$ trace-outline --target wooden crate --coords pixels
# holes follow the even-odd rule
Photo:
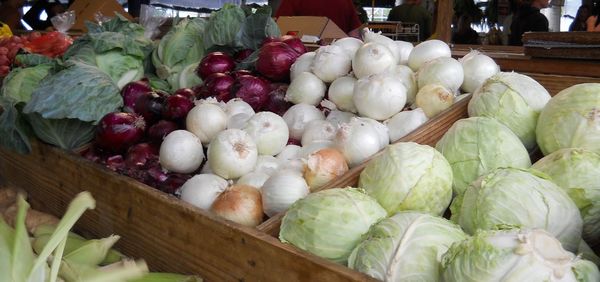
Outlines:
[[[281,215],[276,216],[255,229],[241,226],[224,220],[125,176],[120,175],[78,156],[34,141],[32,154],[22,155],[0,149],[0,180],[26,190],[29,194],[32,207],[58,216],[63,213],[71,199],[80,191],[89,190],[97,200],[96,210],[86,212],[76,226],[77,231],[85,236],[104,237],[114,233],[123,236],[116,247],[126,254],[145,259],[153,270],[197,274],[211,281],[374,281],[370,277],[282,243],[277,238]],[[467,117],[468,97],[436,117],[401,140],[434,145],[456,120]],[[588,78],[542,75],[531,75],[548,88],[553,94],[571,85],[592,80]],[[351,186],[356,184],[359,173],[364,167],[364,163],[328,184],[326,188]]]
[[[600,60],[600,34],[593,32],[528,32],[523,35],[524,51],[525,54],[533,57],[558,58],[592,60]]]

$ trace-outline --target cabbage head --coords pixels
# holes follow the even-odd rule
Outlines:
[[[167,80],[170,85],[172,90],[176,90],[180,88],[186,88],[201,84],[201,80],[194,72],[205,53],[202,34],[206,25],[206,20],[198,17],[193,19],[183,19],[172,28],[160,41],[152,54],[152,61],[159,78]]]
[[[459,195],[463,193],[472,181],[496,168],[503,167],[529,168],[531,164],[528,152],[517,136],[507,127],[493,119],[485,117],[473,117],[457,121],[436,144],[436,149],[441,152],[451,165],[453,173],[453,186],[455,194]]]
[[[123,88],[129,82],[140,80],[144,75],[144,70],[143,61],[138,58],[128,55],[118,51],[110,51],[102,53],[95,56],[96,64],[98,68],[110,76],[113,81],[115,82],[119,89]]]
[[[443,281],[479,282],[496,281],[513,281],[542,282],[551,281],[574,282],[584,282],[600,281],[600,273],[596,265],[591,262],[577,258],[574,254],[563,249],[559,241],[546,231],[540,229],[526,230],[512,229],[514,230],[490,231],[483,231],[479,232],[469,239],[453,244],[442,259],[443,275]]]
[[[368,194],[376,199],[387,211],[391,215],[398,211],[409,210],[421,211],[435,215],[441,215],[447,208],[452,198],[452,170],[447,160],[437,151],[432,147],[411,142],[400,142],[387,147],[382,154],[370,161],[360,175],[359,182],[359,187],[365,189]]]
[[[41,80],[47,76],[51,71],[54,65],[50,64],[41,64],[36,66],[24,68],[15,68],[4,78],[1,90],[0,95],[12,98],[16,103],[23,102],[27,102],[31,99],[31,95],[38,86]]]
[[[445,219],[418,212],[400,212],[389,218],[385,219],[373,226],[365,236],[364,240],[356,247],[350,256],[348,266],[375,278],[384,281],[440,281],[441,257],[453,243],[464,240],[468,237],[459,226]]]
[[[583,220],[583,238],[594,248],[600,247],[600,154],[580,148],[574,149],[565,148],[554,152],[535,163],[532,167],[546,174],[559,186],[566,192],[575,203],[579,209]]]
[[[549,101],[540,114],[536,130],[537,142],[543,154],[547,155],[561,148],[583,148],[600,153],[600,83],[585,83],[572,86],[561,91]]]
[[[373,199],[359,189],[351,188],[335,188],[314,193],[294,203],[286,213],[282,221],[279,237],[282,242],[290,244],[319,256],[341,264],[346,264],[348,257],[352,251],[361,240],[361,236],[367,232],[371,226],[386,217],[386,211]]]
[[[544,175],[538,172],[511,168],[499,168],[481,177],[468,188],[463,195],[456,197],[451,207],[452,215],[451,219],[456,222],[469,234],[473,234],[478,230],[493,230],[511,228],[539,228],[547,230],[561,242],[565,249],[573,252],[577,251],[581,239],[582,221],[579,211],[574,203],[562,189],[552,182]]]
[[[483,116],[493,118],[510,128],[519,138],[523,143],[527,149],[533,149],[536,145],[536,138],[535,131],[539,114],[551,97],[547,90],[536,81],[525,75],[512,72],[501,72],[487,79],[482,86],[477,89],[473,94],[468,106],[468,110],[469,116]]]

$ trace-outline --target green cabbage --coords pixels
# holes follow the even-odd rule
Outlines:
[[[468,188],[463,195],[456,197],[451,206],[452,215],[451,219],[456,222],[469,234],[473,234],[478,230],[493,230],[511,228],[543,228],[558,238],[566,249],[573,252],[577,250],[581,239],[582,221],[579,211],[574,203],[563,190],[539,172],[508,168],[499,168],[481,177]]]
[[[15,68],[4,78],[0,94],[5,97],[9,97],[13,99],[17,102],[26,102],[31,99],[31,95],[42,79],[48,75],[53,67],[51,64],[43,64],[26,68]]]
[[[580,210],[583,221],[583,238],[594,248],[600,247],[600,154],[583,149],[567,149],[558,150],[548,155],[535,163],[532,167],[549,175],[556,184],[564,189]]]
[[[503,167],[530,168],[531,162],[527,150],[515,134],[507,127],[493,119],[485,117],[473,117],[457,121],[439,141],[436,145],[436,149],[441,152],[451,165],[453,173],[453,185],[454,191],[458,196],[465,191],[469,184],[480,176],[496,168]]]
[[[479,282],[496,281],[514,281],[543,282],[550,281],[577,282],[584,282],[600,281],[600,273],[595,265],[588,261],[579,259],[573,254],[563,249],[559,241],[550,234],[541,229],[527,230],[514,229],[507,231],[485,231],[479,232],[469,239],[454,244],[442,258],[443,276],[443,281]]]
[[[483,85],[474,92],[468,106],[468,110],[469,116],[483,116],[493,118],[510,128],[520,139],[528,150],[536,147],[536,141],[535,130],[539,114],[551,97],[546,89],[533,79],[525,75],[514,73],[503,72],[495,75],[486,80]]]
[[[96,55],[95,57],[98,68],[108,74],[120,89],[130,82],[140,80],[144,75],[143,61],[139,60],[139,58],[124,54],[118,51],[109,51]]]
[[[350,256],[348,266],[375,278],[384,281],[441,281],[440,272],[441,254],[445,253],[452,244],[466,239],[467,235],[455,224],[445,219],[417,212],[400,212],[389,218],[385,219],[370,228],[364,239],[354,250]]]
[[[592,262],[598,266],[600,266],[600,257],[594,253],[594,252],[590,247],[585,241],[586,240],[581,240],[577,252],[583,259],[588,260]]]
[[[360,241],[362,235],[366,233],[371,225],[386,217],[386,211],[373,199],[359,189],[351,188],[336,188],[313,193],[293,204],[287,212],[282,221],[279,237],[282,242],[290,244],[319,256],[342,264],[346,264],[348,256]]]
[[[536,130],[537,142],[543,154],[547,155],[561,148],[583,148],[600,153],[600,83],[585,83],[572,86],[561,91],[549,101],[540,114]]]
[[[387,211],[390,215],[398,211],[409,210],[421,211],[440,216],[447,208],[452,198],[452,169],[444,157],[432,147],[410,142],[402,142],[388,146],[381,155],[370,161],[360,175],[359,182],[359,187],[365,189],[368,194],[376,199]]]

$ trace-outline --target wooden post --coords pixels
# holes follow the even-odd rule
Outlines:
[[[451,28],[453,13],[453,0],[437,0],[436,14],[434,26],[434,33],[437,39],[441,40],[447,43],[450,43],[452,34]]]

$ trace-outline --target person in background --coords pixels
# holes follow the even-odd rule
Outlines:
[[[588,5],[583,5],[578,8],[576,16],[574,20],[569,27],[569,31],[586,31],[587,27],[586,19],[590,16],[590,6]]]
[[[322,16],[330,19],[346,33],[352,36],[358,36],[358,29],[361,25],[358,15],[352,0],[282,0],[278,9],[274,17],[287,16]]]
[[[586,21],[587,27],[587,31],[592,32],[600,32],[600,3],[596,2],[591,10],[591,16],[588,17]]]
[[[48,0],[40,0],[35,2],[27,13],[23,16],[23,20],[30,26],[35,30],[46,30],[53,26],[50,19],[55,16],[61,13],[65,13],[65,7],[59,2],[48,3]],[[47,20],[41,20],[40,16],[44,10],[47,15]]]
[[[362,4],[360,0],[353,0],[353,3],[357,12],[357,14],[361,23],[365,24],[366,23],[369,21],[367,12],[362,6]]]
[[[430,13],[424,8],[420,4],[421,0],[405,0],[403,4],[395,7],[390,11],[387,20],[390,21],[397,21],[409,23],[415,23],[419,25],[419,40],[423,41],[430,37],[432,32],[432,17]]]
[[[472,44],[474,45],[479,44],[479,36],[477,32],[471,27],[472,20],[470,16],[466,14],[460,16],[458,21],[457,28],[456,32],[452,35],[452,41],[456,44]]]
[[[543,8],[547,8],[549,4],[549,0],[523,0],[521,5],[514,16],[511,26],[511,33],[509,39],[509,45],[514,45],[516,46],[523,45],[522,40],[522,35],[526,32],[534,31],[541,32],[547,32],[549,29],[549,24],[548,20],[539,10]]]
[[[24,29],[23,25],[21,24],[22,10],[25,0],[1,0],[0,11],[0,21],[8,25],[13,32],[19,29]]]

